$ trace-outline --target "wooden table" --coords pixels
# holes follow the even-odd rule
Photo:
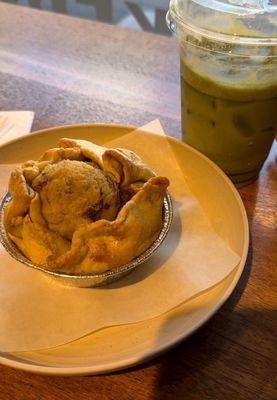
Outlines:
[[[179,137],[180,125],[178,50],[174,39],[146,33],[130,31],[107,25],[0,3],[0,108],[6,110],[29,109],[35,111],[34,130],[66,123],[88,122],[105,122],[140,125],[159,117],[168,134]],[[146,364],[123,372],[97,377],[82,377],[70,378],[38,376],[0,366],[0,400],[43,399],[122,399],[224,399],[276,399],[276,339],[276,281],[276,220],[273,215],[276,210],[277,187],[276,172],[272,154],[264,167],[259,180],[251,185],[240,190],[250,221],[252,241],[246,269],[233,295],[221,309],[206,325],[190,338],[171,351]]]

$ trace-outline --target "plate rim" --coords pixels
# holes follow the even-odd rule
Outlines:
[[[235,274],[228,288],[224,294],[214,307],[209,310],[206,315],[202,318],[188,330],[178,335],[173,339],[168,339],[164,344],[140,354],[140,356],[135,355],[120,361],[115,361],[99,366],[88,366],[82,367],[78,366],[70,367],[59,367],[40,365],[37,363],[30,363],[21,359],[15,360],[5,356],[5,354],[9,355],[15,358],[22,352],[14,352],[0,353],[0,364],[17,369],[42,375],[69,376],[96,375],[100,375],[126,369],[141,364],[154,358],[177,345],[183,340],[189,337],[210,319],[222,306],[227,300],[235,289],[244,269],[248,254],[249,242],[249,224],[245,208],[241,198],[237,190],[232,182],[218,166],[206,156],[187,144],[180,141],[173,137],[167,135],[168,138],[177,144],[185,147],[209,164],[222,178],[227,184],[237,201],[241,212],[244,232],[244,243],[240,262],[234,270]],[[61,125],[54,127],[47,128],[23,135],[19,138],[15,138],[0,145],[0,150],[6,146],[33,136],[38,136],[46,132],[68,129],[75,129],[87,127],[97,128],[110,127],[113,129],[123,129],[132,130],[139,129],[132,125],[101,123],[82,123],[84,124]],[[143,132],[154,135],[152,133],[142,129]]]

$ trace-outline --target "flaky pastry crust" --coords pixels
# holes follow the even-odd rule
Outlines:
[[[163,200],[169,183],[168,178],[156,177],[153,173],[135,153],[125,149],[109,149],[87,141],[64,138],[60,140],[59,147],[48,150],[36,161],[28,161],[12,172],[9,184],[9,191],[12,197],[4,212],[4,225],[11,239],[26,257],[33,262],[44,266],[50,270],[79,274],[99,273],[124,265],[142,253],[154,242],[160,231],[162,223]]]

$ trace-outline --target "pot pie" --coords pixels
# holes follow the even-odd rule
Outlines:
[[[11,173],[9,184],[9,191],[12,198],[4,211],[4,225],[9,237],[26,257],[34,263],[53,271],[76,274],[98,274],[125,265],[148,249],[158,236],[162,227],[163,209],[163,202],[169,182],[167,178],[156,176],[134,152],[119,148],[112,149],[99,146],[89,141],[64,138],[60,140],[59,147],[48,150],[36,161],[27,161]]]

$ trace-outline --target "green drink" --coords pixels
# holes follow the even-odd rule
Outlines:
[[[236,13],[226,13],[226,9],[212,10],[201,23],[206,25],[197,31],[180,20],[180,2],[183,6],[189,3],[171,0],[171,9],[177,22],[176,28],[178,35],[180,50],[181,97],[182,101],[182,135],[184,141],[205,154],[222,168],[237,185],[247,184],[256,178],[269,152],[276,133],[277,121],[277,38],[265,36],[261,37],[249,37],[248,19],[238,19]],[[191,4],[197,2],[197,9],[199,15],[199,4],[209,6],[211,1],[207,0],[189,1],[191,8],[186,8],[183,18],[188,19],[192,8]],[[221,27],[220,32],[216,32],[216,21],[221,21]],[[264,28],[265,21],[261,19],[258,29]],[[267,22],[266,28],[272,33],[272,26]],[[229,26],[227,32],[222,32],[224,26]],[[234,36],[233,31],[239,32],[241,36]],[[252,28],[253,26],[253,15],[251,14]],[[213,22],[209,26],[209,17]],[[207,25],[212,31],[207,32]],[[221,12],[221,20],[217,17]]]
[[[236,184],[247,183],[257,177],[260,169],[266,159],[275,136],[277,123],[277,85],[254,91],[225,86],[213,86],[209,87],[208,80],[199,76],[196,82],[191,78],[192,73],[187,73],[187,68],[181,64],[182,127],[183,140],[206,155],[220,166],[231,178]]]

